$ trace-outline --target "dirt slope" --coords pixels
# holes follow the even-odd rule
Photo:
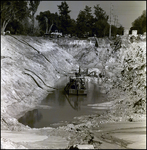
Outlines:
[[[9,119],[12,117],[18,118],[22,114],[20,113],[32,108],[40,102],[44,98],[48,95],[47,94],[53,90],[56,84],[56,80],[61,76],[66,76],[70,72],[72,72],[78,68],[75,61],[72,56],[62,49],[58,47],[58,45],[46,39],[40,37],[20,36],[1,36],[1,84],[2,88],[1,93],[1,112],[2,128],[9,127],[13,128],[13,121],[15,126],[16,119]],[[11,126],[7,125],[11,123]]]

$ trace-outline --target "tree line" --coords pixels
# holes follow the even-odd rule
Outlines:
[[[68,4],[64,1],[65,2],[61,2],[61,5],[58,5],[59,15],[56,11],[56,13],[52,13],[48,10],[49,11],[40,12],[40,14],[36,16],[36,20],[38,21],[39,25],[40,36],[41,35],[43,35],[45,33],[50,33],[48,32],[57,30],[63,34],[63,35],[67,35],[81,37],[85,37],[94,36],[101,37],[108,36],[109,34],[109,28],[110,26],[108,22],[109,17],[108,16],[104,10],[98,5],[94,6],[94,14],[93,16],[91,7],[86,5],[84,9],[85,10],[81,10],[78,15],[76,20],[72,19],[71,20],[70,14],[71,10],[69,10],[69,8]],[[114,36],[117,34],[123,34],[123,31],[124,29],[121,25],[118,29],[116,26],[112,25],[112,35]]]
[[[13,34],[34,34],[34,20],[35,20],[34,16],[40,3],[40,1],[32,1],[34,0],[26,1],[27,0],[22,1],[18,0],[14,1],[4,1],[2,0],[1,3],[1,12],[0,10],[1,16],[1,34],[2,34],[7,30],[8,30]]]
[[[80,37],[84,37],[95,36],[100,37],[109,36],[109,31],[110,25],[108,22],[109,17],[103,9],[98,5],[94,6],[94,12],[92,15],[92,8],[86,5],[84,9],[80,11],[76,19],[71,19],[70,14],[71,10],[69,10],[69,5],[65,2],[67,1],[61,2],[61,5],[58,5],[59,15],[56,11],[56,13],[52,13],[48,10],[43,12],[41,12],[35,17],[35,14],[37,10],[40,3],[40,1],[35,1],[31,0],[27,1],[22,1],[16,0],[18,1],[1,1],[1,33],[2,35],[4,31],[8,30],[13,34],[32,35],[37,36],[41,36],[45,34],[46,33],[54,32],[56,29],[64,35],[68,35]],[[111,27],[111,35],[114,36],[117,34],[122,35],[124,30],[123,26],[117,27],[113,25]],[[138,20],[134,22],[131,29],[136,29],[136,27],[142,28],[139,24],[140,22],[140,17]],[[38,26],[34,27],[35,18],[38,21]],[[142,25],[144,25],[144,19],[141,19],[142,21]],[[146,28],[144,26],[143,31],[146,31]],[[144,14],[143,16],[141,18],[144,18]]]
[[[129,31],[130,35],[132,32],[132,30],[137,30],[138,32],[136,33],[140,34],[144,34],[142,33],[146,32],[146,10],[144,10],[141,15],[142,16],[140,16],[132,22],[132,26]]]

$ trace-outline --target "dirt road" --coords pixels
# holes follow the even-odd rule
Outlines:
[[[144,120],[145,121],[135,122],[126,122],[110,123],[100,124],[98,128],[93,128],[86,131],[87,130],[81,130],[80,128],[76,128],[76,134],[75,131],[69,131],[61,129],[43,129],[39,131],[39,130],[22,131],[17,132],[17,131],[11,132],[13,131],[2,130],[1,134],[2,134],[3,138],[9,139],[13,142],[17,143],[24,146],[28,148],[55,148],[53,149],[60,148],[70,148],[72,143],[73,145],[77,145],[76,144],[86,148],[87,145],[93,145],[94,148],[103,149],[145,149],[146,147],[146,121]],[[77,143],[78,138],[81,142]],[[71,143],[70,144],[70,140],[73,142]],[[89,142],[84,142],[87,141]]]
[[[145,121],[135,122],[125,122],[113,123],[101,124],[99,130],[93,130],[94,138],[98,140],[95,141],[101,141],[101,143],[95,142],[94,141],[95,148],[106,149],[120,149],[118,148],[125,149],[145,149],[146,147],[146,121],[144,120]]]
[[[44,131],[36,130],[31,130],[33,129],[26,131],[13,131],[3,130],[2,129],[1,134],[3,138],[2,142],[7,142],[3,139],[7,139],[10,140],[12,144],[11,145],[10,147],[10,141],[8,145],[5,145],[4,149],[8,149],[14,145],[15,144],[17,144],[21,150],[21,146],[24,150],[24,148],[31,149],[53,149],[63,149],[68,146],[68,141],[66,139],[59,136],[51,136],[49,131],[53,129],[45,129]],[[46,133],[46,134],[44,133],[45,131]],[[16,146],[15,147],[16,149]]]

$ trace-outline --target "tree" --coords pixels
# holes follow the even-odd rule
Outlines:
[[[77,32],[76,31],[76,21],[73,19],[71,19],[70,22],[69,27],[67,27],[67,29],[68,33],[72,36],[76,36]]]
[[[53,26],[49,26],[53,28],[51,28],[52,31],[59,30],[59,16],[57,12],[53,13],[51,13],[51,19]]]
[[[108,36],[109,30],[109,24],[104,20],[98,20],[100,21],[96,21],[94,25],[93,29],[94,35],[95,33],[97,37],[101,37]]]
[[[118,28],[117,29],[117,34],[119,35],[123,35],[124,31],[124,27],[122,25]]]
[[[95,6],[94,7],[94,14],[95,16],[94,21],[95,19],[94,23],[95,21],[94,25],[93,30],[94,28],[95,33],[98,37],[102,37],[106,35],[108,33],[107,29],[108,31],[109,27],[108,29],[109,25],[107,21],[108,21],[108,16],[107,16],[105,11],[98,5],[97,5]]]
[[[87,36],[91,35],[92,33],[93,19],[92,12],[91,14],[92,10],[91,12],[91,7],[89,7],[86,5],[84,10],[79,12],[77,19],[76,18],[77,23],[77,27],[78,37]]]
[[[39,25],[41,34],[43,34],[47,32],[48,28],[48,27],[50,23],[49,21],[51,21],[47,18],[50,18],[51,13],[50,13],[49,9],[48,11],[42,12],[40,12],[40,14],[36,16],[36,20],[38,20]]]
[[[52,31],[50,30],[54,30],[58,28],[59,20],[58,14],[56,12],[55,14],[50,12],[49,9],[48,11],[42,12],[40,12],[40,14],[36,16],[36,20],[38,20],[39,24],[41,36],[42,35],[45,33],[49,33],[48,34]]]
[[[14,21],[10,21],[9,24],[8,24],[6,29],[12,32],[10,33],[12,34],[24,34],[24,30],[23,26],[19,21],[15,20]]]
[[[99,6],[99,4],[95,6],[94,7],[95,10],[94,11],[96,21],[101,20],[109,21],[108,20],[108,16],[107,16],[105,11]]]
[[[86,5],[84,10],[85,12],[86,17],[85,15],[86,19],[85,22],[86,24],[86,32],[88,35],[88,36],[92,34],[93,20],[92,12],[91,7],[89,7]]]
[[[137,30],[138,32],[138,34],[144,34],[142,33],[146,32],[146,11],[145,9],[142,13],[142,15],[138,17],[138,18],[133,21],[135,22],[132,22],[132,27],[131,27],[129,32],[131,32],[133,30]]]
[[[1,34],[3,34],[8,24],[12,21],[17,20],[19,22],[21,22],[24,18],[28,16],[29,13],[27,5],[27,1],[1,1]]]
[[[68,4],[64,1],[65,2],[61,2],[61,5],[58,5],[59,12],[60,16],[59,14],[60,26],[59,27],[61,31],[63,34],[64,36],[64,34],[68,34],[69,33],[68,28],[70,27],[71,23],[71,19],[69,14],[70,12]]]
[[[34,16],[40,3],[40,0],[35,1],[31,0],[30,0],[29,7],[30,13],[30,17],[32,21],[32,30],[31,28],[32,31],[30,32],[34,33],[34,18],[35,20]]]
[[[77,22],[77,33],[78,37],[82,37],[85,32],[86,28],[85,19],[86,21],[86,15],[84,11],[80,11],[76,20]]]
[[[112,25],[111,26],[111,36],[116,37],[117,32],[118,30],[116,26]],[[121,33],[121,35],[122,35],[122,34]]]
[[[30,17],[25,17],[21,22],[23,29],[22,28],[23,32],[21,32],[21,34],[26,35],[30,35],[32,26],[31,22]],[[16,32],[20,34],[18,31]],[[8,25],[9,27],[9,24]],[[15,33],[14,32],[14,34],[15,34]]]

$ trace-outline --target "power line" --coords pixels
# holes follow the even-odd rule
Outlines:
[[[121,16],[124,15],[129,15],[127,16],[131,15],[135,15],[133,16],[138,17],[140,16],[135,16],[140,14],[133,14],[135,13],[131,14],[125,13],[126,14],[116,14],[120,16],[121,15]]]
[[[111,16],[113,13],[113,7],[114,7],[110,2],[110,23],[109,34],[109,38],[111,38]]]
[[[138,11],[142,11],[143,12],[145,10],[129,10],[131,9],[127,10],[122,10],[124,9],[120,10],[114,10],[119,12],[120,11],[130,11],[130,12],[134,11],[134,12]]]

